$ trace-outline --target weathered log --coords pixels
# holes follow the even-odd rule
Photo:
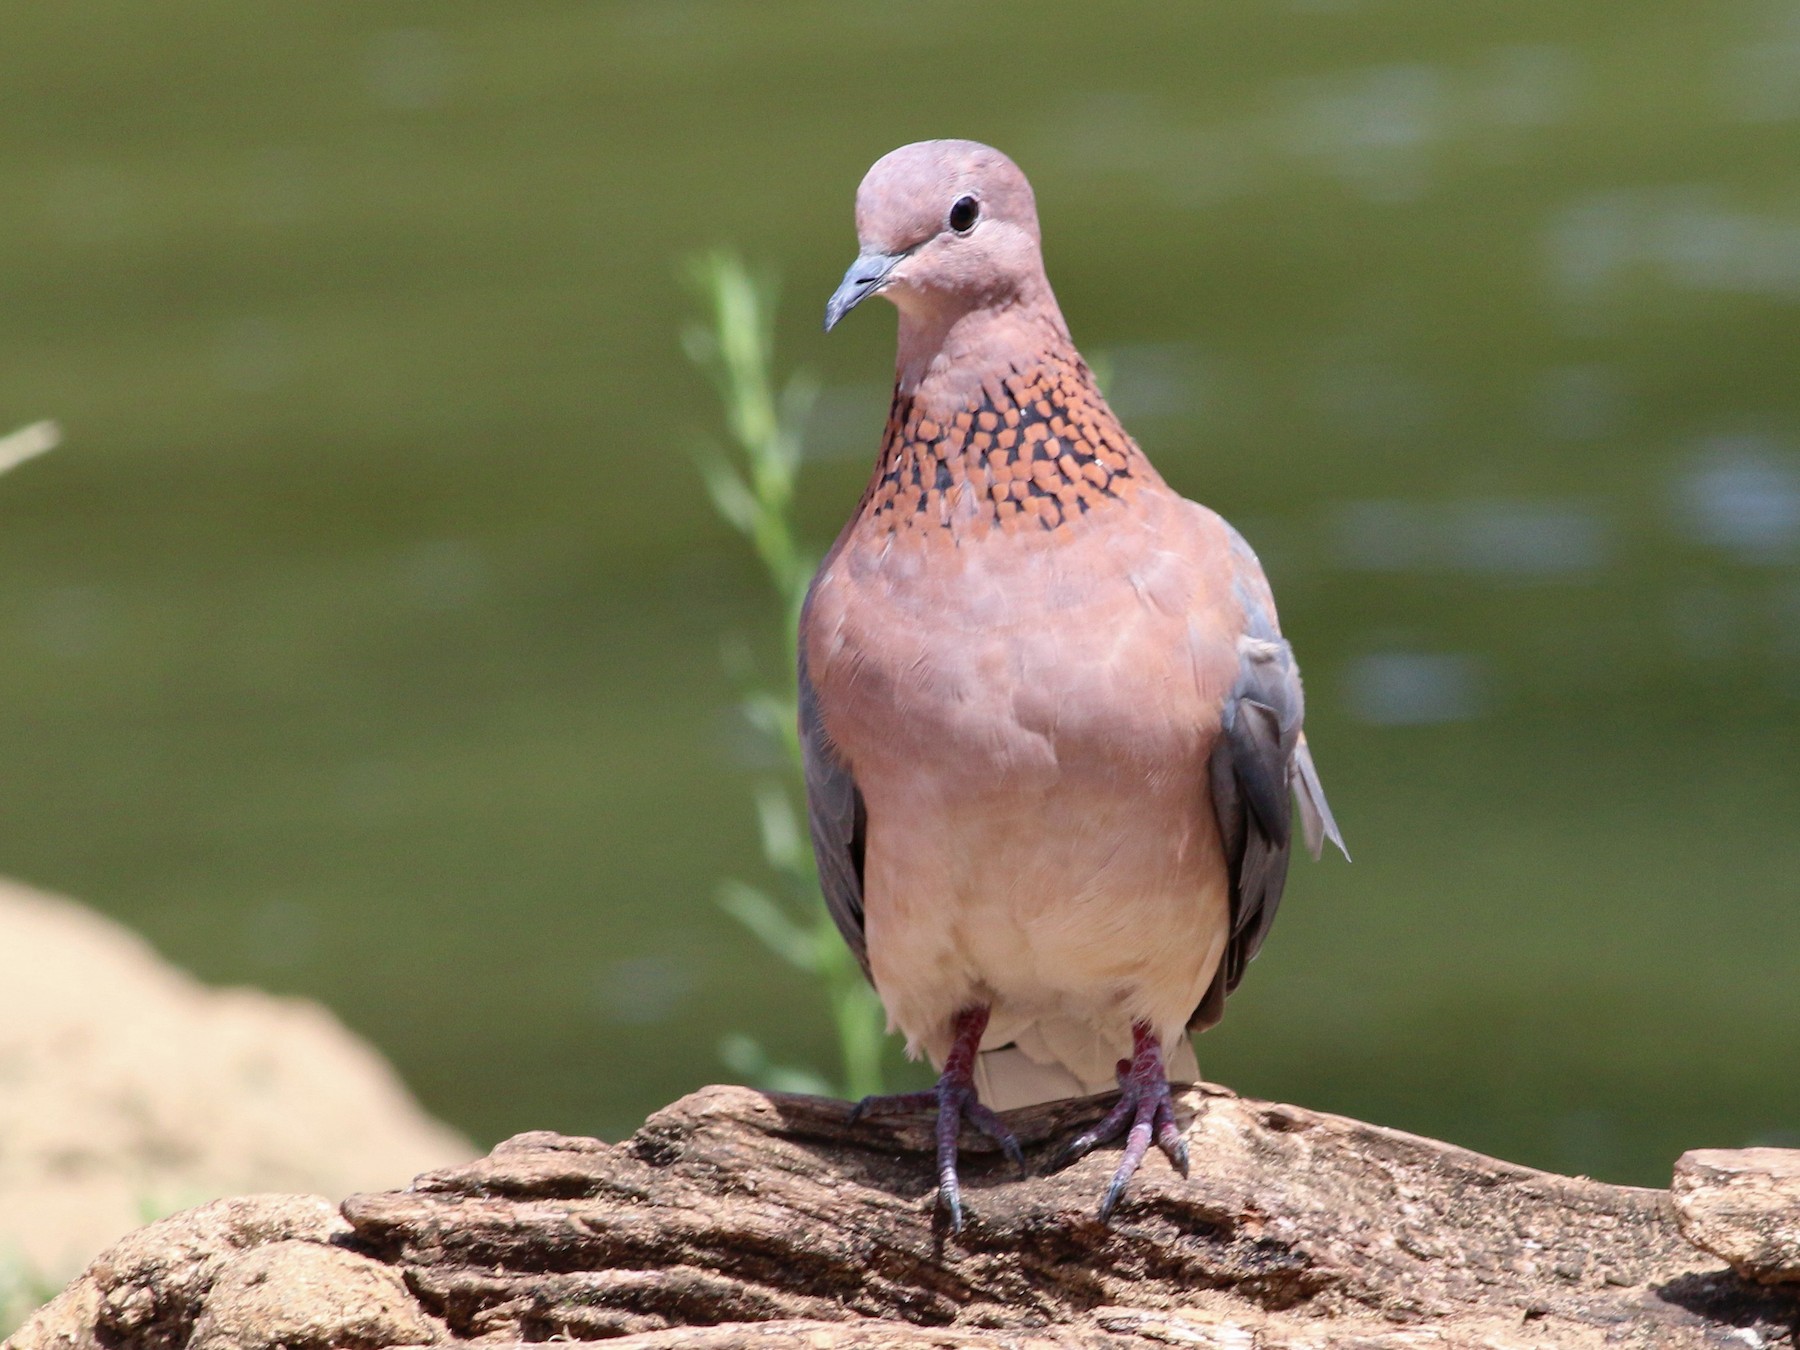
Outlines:
[[[1800,1294],[1746,1280],[1682,1236],[1670,1193],[1537,1173],[1412,1135],[1203,1087],[1183,1095],[1194,1176],[1184,1181],[1153,1156],[1108,1228],[1093,1212],[1117,1152],[1104,1150],[1063,1172],[1018,1179],[985,1138],[964,1134],[966,1229],[950,1235],[934,1214],[928,1119],[847,1124],[842,1102],[713,1087],[666,1108],[619,1145],[547,1134],[519,1135],[476,1164],[423,1176],[407,1191],[353,1197],[341,1207],[345,1225],[315,1238],[401,1279],[417,1306],[330,1336],[280,1298],[281,1276],[265,1255],[253,1281],[231,1272],[256,1249],[230,1251],[211,1267],[215,1296],[252,1284],[290,1347],[480,1340],[490,1344],[613,1337],[623,1347],[982,1347],[994,1345],[1288,1347],[1745,1347],[1795,1343]],[[54,1304],[17,1338],[18,1350],[133,1343],[132,1327],[95,1317],[93,1309],[136,1307],[130,1291],[96,1285],[91,1269],[59,1324]],[[1040,1106],[1010,1117],[1039,1169],[1101,1103]],[[190,1293],[179,1305],[188,1330],[248,1326],[244,1317]],[[165,1310],[156,1335],[175,1350],[187,1343]]]

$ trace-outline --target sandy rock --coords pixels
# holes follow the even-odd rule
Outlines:
[[[431,1322],[408,1293],[399,1273],[366,1257],[340,1248],[299,1241],[284,1241],[241,1255],[227,1265],[215,1283],[187,1350],[307,1350],[373,1350],[396,1345],[422,1345],[442,1340],[442,1330]]]
[[[6,1350],[104,1350],[98,1332],[101,1298],[95,1283],[84,1276],[73,1282],[48,1304],[38,1310],[5,1342]]]
[[[1676,1165],[1672,1190],[1682,1232],[1694,1244],[1726,1260],[1739,1274],[1766,1283],[1800,1282],[1800,1149],[1749,1148],[1737,1150],[1693,1150],[1681,1156]]]
[[[194,1320],[232,1259],[270,1244],[284,1245],[297,1239],[316,1245],[347,1234],[348,1226],[331,1203],[318,1196],[254,1195],[219,1200],[132,1232],[96,1259],[86,1272],[8,1341],[6,1350],[88,1350],[92,1347],[126,1344],[141,1350],[163,1350],[184,1344]]]
[[[317,1004],[245,990],[213,990],[167,964],[137,934],[70,901],[0,881],[0,1132],[0,1256],[54,1281],[69,1278],[106,1245],[155,1215],[223,1195],[276,1190],[341,1195],[403,1184],[417,1173],[475,1156],[470,1144],[422,1113],[386,1062]]]

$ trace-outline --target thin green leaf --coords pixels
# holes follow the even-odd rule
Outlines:
[[[773,865],[785,872],[806,867],[809,844],[799,825],[796,813],[787,792],[771,783],[765,782],[756,785],[754,790],[764,855]]]
[[[818,397],[818,381],[803,371],[777,387],[772,350],[774,287],[729,254],[718,251],[688,260],[687,275],[707,312],[708,324],[691,326],[681,337],[685,353],[703,370],[722,399],[728,448],[709,447],[695,456],[707,490],[722,518],[749,542],[768,579],[785,646],[793,651],[801,607],[818,555],[801,545],[792,512],[806,424]],[[783,960],[816,979],[836,1031],[846,1087],[856,1096],[880,1092],[886,1039],[884,1013],[818,897],[807,838],[793,806],[791,791],[765,781],[754,788],[764,859],[795,888],[796,907],[783,906],[765,892],[735,880],[722,886],[718,903]],[[725,663],[743,692],[742,712],[751,726],[778,746],[796,777],[801,763],[792,678],[784,671],[779,692],[755,686],[749,645],[740,641],[726,646]],[[805,1081],[822,1090],[823,1076],[769,1064],[759,1045],[742,1037],[727,1039],[741,1072],[767,1086]]]
[[[798,924],[765,892],[740,881],[728,880],[720,884],[717,902],[722,909],[746,928],[774,954],[798,969],[815,972],[819,962],[819,947],[814,934]]]

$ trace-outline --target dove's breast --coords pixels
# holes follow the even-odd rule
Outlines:
[[[1200,1000],[1225,943],[1226,879],[1208,794],[1206,764],[1236,661],[1233,643],[1241,622],[1232,597],[1209,589],[1226,536],[1216,519],[1158,486],[1113,509],[1083,513],[1054,530],[892,531],[865,514],[819,576],[809,608],[808,663],[828,736],[850,768],[868,809],[864,894],[869,952],[876,983],[894,1021],[927,1050],[961,1005],[992,1002],[989,1045],[1044,1036],[1083,1044],[1044,1051],[1107,1076],[1140,1016],[1174,1035]]]

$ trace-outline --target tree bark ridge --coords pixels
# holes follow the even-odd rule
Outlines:
[[[1062,1172],[1019,1179],[987,1138],[964,1131],[965,1230],[949,1235],[935,1213],[930,1119],[924,1116],[847,1124],[844,1103],[731,1088],[707,1088],[652,1116],[632,1138],[617,1144],[540,1133],[517,1136],[475,1164],[421,1176],[410,1190],[351,1197],[332,1242],[399,1276],[439,1341],[527,1342],[609,1338],[626,1348],[1089,1346],[1346,1347],[1734,1347],[1792,1344],[1800,1309],[1795,1290],[1750,1282],[1682,1236],[1671,1194],[1546,1174],[1389,1129],[1201,1087],[1177,1096],[1194,1165],[1188,1181],[1152,1157],[1108,1228],[1093,1213],[1117,1152],[1106,1148]],[[1106,1102],[1057,1103],[1009,1115],[1037,1169]],[[39,1337],[18,1350],[76,1345]]]

